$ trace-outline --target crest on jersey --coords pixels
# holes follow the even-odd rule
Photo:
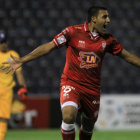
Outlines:
[[[102,49],[104,50],[106,47],[106,42],[104,40],[102,43]]]
[[[11,58],[10,58],[7,59],[9,63],[11,60]]]
[[[85,46],[85,41],[79,40],[78,45],[78,47],[84,48]]]
[[[86,68],[87,69],[97,67],[99,62],[100,62],[100,57],[96,54],[93,52],[82,52],[82,50],[79,54],[80,57],[79,58],[80,62],[81,60],[80,67],[81,68]]]
[[[66,40],[66,39],[64,35],[62,35],[58,37],[57,40],[58,44],[62,44],[67,41]]]

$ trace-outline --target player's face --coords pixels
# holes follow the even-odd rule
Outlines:
[[[2,52],[6,52],[8,49],[8,45],[5,41],[4,43],[0,43],[0,51]]]
[[[107,10],[99,10],[99,12],[97,16],[95,22],[96,20],[95,24],[95,28],[97,32],[101,33],[105,33],[106,32],[106,28],[107,26],[110,22],[109,14]]]

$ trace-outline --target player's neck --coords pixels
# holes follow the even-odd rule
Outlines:
[[[94,28],[94,24],[90,23],[88,23],[88,27],[90,32],[95,33],[97,33],[96,29]]]
[[[8,47],[7,49],[0,49],[0,52],[3,53],[7,53],[9,51]]]

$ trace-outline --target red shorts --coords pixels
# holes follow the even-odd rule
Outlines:
[[[70,105],[75,106],[79,111],[84,113],[88,118],[93,120],[94,121],[98,120],[97,119],[100,105],[100,95],[95,95],[84,92],[86,91],[82,91],[78,88],[70,85],[63,85],[61,88],[60,98],[61,108],[66,107],[64,106]]]

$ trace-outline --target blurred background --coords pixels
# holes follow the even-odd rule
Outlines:
[[[125,49],[139,56],[140,56],[140,16],[139,12],[140,6],[140,1],[138,0],[95,0],[0,0],[0,29],[4,29],[8,32],[10,48],[16,50],[22,57],[34,49],[41,44],[52,40],[54,36],[61,32],[65,27],[72,25],[78,24],[82,24],[86,20],[86,16],[87,10],[91,5],[98,5],[105,6],[109,9],[111,20],[109,30],[117,39],[121,43]],[[59,104],[59,87],[60,79],[63,69],[65,62],[65,47],[53,52],[47,56],[45,56],[29,63],[25,64],[23,68],[27,86],[29,91],[29,94],[33,97],[41,97],[45,98],[49,102],[48,108],[53,107],[48,110],[53,110],[51,117],[49,115],[49,121],[54,120],[58,127],[61,121],[56,120],[54,116],[54,111],[56,106],[60,107]],[[118,94],[122,95],[133,94],[140,94],[140,75],[139,68],[133,66],[123,61],[117,57],[113,57],[109,54],[107,54],[104,61],[102,73],[102,88],[101,95]],[[59,110],[55,113],[60,115]],[[49,126],[55,127],[53,123]],[[27,105],[28,103],[23,103]],[[31,98],[28,99],[32,100]]]
[[[138,0],[133,1],[131,0],[114,0],[116,1],[108,0],[70,0],[29,0],[0,0],[0,4],[1,6],[0,11],[1,29],[5,29],[8,33],[10,46],[13,49],[17,50],[20,54],[22,56],[28,53],[34,49],[41,44],[52,40],[54,36],[61,32],[65,27],[72,25],[79,24],[83,23],[86,19],[86,14],[88,7],[95,4],[105,6],[109,9],[111,18],[111,22],[109,30],[127,50],[140,56],[140,41],[139,37],[140,27],[140,13],[139,15],[140,1]],[[48,56],[43,57],[39,59],[24,65],[24,74],[26,78],[26,82],[30,93],[37,94],[41,93],[42,94],[59,95],[59,84],[65,61],[65,47],[52,53]],[[103,68],[102,79],[102,94],[120,93],[123,94],[130,92],[131,93],[139,93],[140,91],[139,85],[140,85],[140,77],[139,69],[117,58],[106,55],[104,64]]]

